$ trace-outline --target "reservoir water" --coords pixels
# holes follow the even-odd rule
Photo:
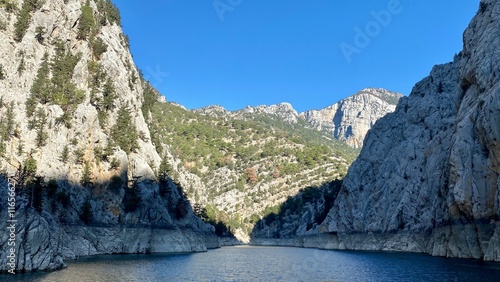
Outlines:
[[[68,262],[68,268],[55,272],[18,275],[0,275],[0,281],[62,281],[66,282],[127,281],[264,281],[381,281],[387,282],[394,281],[440,281],[469,281],[500,281],[500,264],[468,260],[438,258],[420,254],[338,251],[280,247],[261,247],[239,246],[211,250],[206,253],[184,254],[120,255],[96,256]]]

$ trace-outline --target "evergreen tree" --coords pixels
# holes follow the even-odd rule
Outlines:
[[[43,205],[43,192],[45,189],[45,183],[43,177],[39,176],[38,176],[34,178],[34,180],[28,185],[29,195],[30,201],[33,208],[40,213],[41,211],[42,213]]]
[[[83,173],[82,177],[80,181],[80,184],[85,187],[88,187],[93,184],[92,181],[92,174],[89,162],[85,162],[83,168]]]
[[[36,119],[36,127],[37,131],[36,142],[38,148],[42,147],[46,145],[46,141],[48,137],[48,135],[45,130],[46,122],[47,124],[47,116],[44,110],[40,108],[37,112]]]
[[[6,146],[2,136],[0,136],[0,157],[4,157],[4,156],[6,152]]]
[[[21,10],[18,14],[16,23],[14,25],[14,39],[19,43],[23,38],[31,22],[31,15],[33,11],[40,8],[42,4],[42,1],[36,0],[25,0],[22,5]]]
[[[35,101],[45,104],[51,102],[53,98],[50,92],[51,84],[49,77],[50,71],[48,59],[48,53],[45,53],[43,57],[41,65],[38,70],[37,75],[33,84],[31,88],[31,96],[35,100],[28,103],[32,103]],[[34,111],[33,107],[27,103],[27,115],[30,116]]]
[[[67,51],[63,42],[59,41],[56,44],[56,53],[51,62],[52,76],[51,82],[53,87],[52,92],[54,92],[54,102],[59,105],[65,107],[63,106],[71,105],[75,99],[83,100],[81,97],[76,97],[76,86],[71,81],[74,71],[75,66],[79,62],[81,55],[74,55]],[[76,103],[82,102],[80,101]]]
[[[117,99],[117,95],[112,81],[110,78],[108,78],[104,87],[102,95],[103,95],[102,106],[103,109],[107,111],[114,109],[115,105],[115,100]]]
[[[7,111],[6,116],[7,120],[5,126],[5,135],[3,139],[8,141],[10,138],[14,130],[14,117],[15,119],[14,113],[14,109],[13,111],[14,106],[14,102],[12,100],[11,102],[7,107]]]
[[[112,129],[111,136],[113,141],[124,151],[128,154],[137,149],[138,149],[138,135],[136,127],[132,120],[130,112],[125,106],[118,111],[118,115],[116,123]]]
[[[90,6],[89,0],[87,0],[86,4],[81,7],[81,12],[82,12],[79,19],[78,27],[78,31],[77,38],[81,40],[86,40],[90,34],[95,25],[92,8]]]
[[[63,149],[62,153],[61,154],[60,160],[64,163],[67,163],[69,156],[69,149],[67,144]]]
[[[80,216],[80,220],[82,220],[85,224],[89,224],[93,219],[93,215],[92,208],[91,204],[89,200],[86,200],[83,204],[81,208]]]

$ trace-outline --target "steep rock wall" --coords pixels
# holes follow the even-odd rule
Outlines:
[[[397,102],[404,95],[383,89],[375,88],[367,88],[328,107],[320,110],[311,110],[303,112],[299,116],[319,130],[324,130],[331,133],[335,139],[344,141],[349,145],[355,148],[361,148],[363,145],[363,141],[368,131],[375,123],[379,119],[395,110]]]
[[[335,247],[354,249],[390,249],[423,252],[441,256],[478,258],[498,261],[500,257],[499,238],[500,231],[498,221],[500,213],[499,145],[500,135],[498,115],[500,110],[500,50],[499,26],[500,18],[500,2],[488,0],[481,2],[479,11],[464,33],[464,50],[451,63],[435,67],[429,76],[417,84],[409,97],[401,99],[395,112],[378,121],[368,134],[361,153],[350,169],[335,203],[323,225],[323,230],[332,233],[339,243]]]

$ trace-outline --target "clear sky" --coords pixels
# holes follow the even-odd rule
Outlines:
[[[323,108],[366,87],[378,87],[409,94],[414,84],[429,74],[433,65],[448,62],[462,49],[462,33],[477,10],[480,0],[351,0],[347,1],[317,0],[171,0],[146,1],[114,0],[120,9],[124,31],[129,35],[134,60],[145,76],[169,101],[177,102],[191,109],[211,105],[220,105],[232,111],[250,105],[273,104],[289,101],[298,111]]]

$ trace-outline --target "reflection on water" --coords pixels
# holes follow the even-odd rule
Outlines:
[[[127,255],[99,256],[68,262],[68,268],[63,270],[50,273],[42,273],[10,276],[0,275],[1,281],[108,281],[357,281],[451,281],[500,281],[500,264],[479,262],[480,261],[437,258],[418,254],[339,251],[276,247],[256,247],[240,246],[212,250],[207,253],[166,255]]]

